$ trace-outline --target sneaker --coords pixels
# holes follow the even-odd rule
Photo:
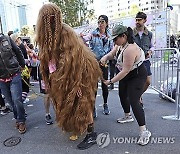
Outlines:
[[[19,122],[18,129],[18,130],[20,134],[24,134],[26,131],[26,127],[25,122]]]
[[[1,110],[0,114],[3,115],[5,115],[9,113],[10,112],[11,112],[9,108],[5,108],[4,110]]]
[[[13,110],[11,106],[7,103],[6,102],[6,106],[5,104],[6,108],[10,111],[8,112],[13,112]]]
[[[149,130],[145,130],[140,133],[140,137],[138,141],[138,144],[141,145],[147,145],[149,142],[151,136],[151,132]]]
[[[49,114],[45,116],[45,120],[47,125],[49,125],[53,124],[53,121],[50,114]]]
[[[26,98],[23,102],[23,104],[27,104],[25,103],[29,102],[29,98]]]
[[[94,119],[97,118],[97,110],[95,106],[93,112],[93,117]]]
[[[110,111],[109,111],[107,103],[104,103],[103,108],[104,106],[103,114],[108,115],[110,114]]]
[[[10,111],[8,112],[13,112],[13,110],[11,106],[7,105],[6,104],[6,108]]]
[[[83,150],[84,150],[91,147],[92,145],[96,144],[97,133],[96,132],[92,132],[92,133],[86,135],[86,136],[83,141],[79,144],[77,146],[78,149]]]
[[[122,123],[133,122],[134,121],[133,117],[130,115],[128,116],[126,116],[122,118],[117,119],[118,124],[119,123],[121,123],[124,124]]]

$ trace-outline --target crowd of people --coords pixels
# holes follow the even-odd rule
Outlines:
[[[136,25],[134,29],[118,24],[111,31],[108,27],[108,18],[105,14],[98,17],[97,27],[94,31],[87,35],[81,34],[78,36],[71,27],[64,23],[60,8],[52,3],[43,5],[39,12],[36,28],[36,42],[39,50],[39,54],[36,53],[33,44],[28,44],[22,41],[19,35],[10,33],[8,37],[1,33],[0,39],[1,43],[0,51],[2,49],[0,63],[0,89],[2,94],[0,100],[1,114],[4,115],[12,110],[16,123],[16,127],[21,134],[26,133],[26,112],[22,103],[26,100],[31,85],[30,81],[40,81],[41,92],[45,94],[45,100],[44,98],[46,124],[53,124],[52,118],[49,110],[51,102],[55,112],[57,125],[67,132],[73,133],[70,139],[74,140],[86,132],[86,136],[81,143],[77,145],[78,149],[84,150],[96,143],[97,134],[94,129],[94,120],[97,116],[95,104],[98,86],[98,82],[101,81],[103,101],[103,112],[106,116],[110,114],[108,99],[109,89],[113,89],[116,82],[119,82],[119,97],[124,113],[124,117],[117,119],[118,123],[134,122],[134,118],[130,112],[130,106],[139,126],[140,138],[137,144],[144,145],[148,144],[151,133],[146,127],[146,123],[142,96],[150,84],[151,80],[151,64],[149,59],[154,49],[152,33],[147,29],[145,25],[147,18],[146,14],[142,12],[138,12],[135,17]],[[89,46],[85,45],[88,40]]]

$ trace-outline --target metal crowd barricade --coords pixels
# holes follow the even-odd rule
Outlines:
[[[164,116],[163,119],[180,120],[180,54],[178,49],[174,48],[164,48],[160,49],[155,49],[151,59],[152,81],[151,85],[152,89],[153,89],[158,92],[160,97],[163,98],[168,99],[171,101],[176,103],[176,111],[175,115],[169,116]]]

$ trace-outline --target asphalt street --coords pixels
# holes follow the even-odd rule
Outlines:
[[[135,139],[138,138],[139,132],[138,126],[136,121],[132,122],[133,123],[120,124],[116,122],[116,119],[123,116],[123,111],[119,101],[118,92],[116,87],[114,90],[110,91],[108,100],[109,106],[110,111],[111,111],[110,115],[103,115],[102,110],[102,104],[103,100],[101,94],[101,89],[98,90],[98,94],[96,104],[98,116],[95,122],[95,129],[98,134],[107,132],[109,134],[110,144],[103,148],[97,144],[86,150],[81,151],[76,148],[76,145],[82,140],[83,136],[75,141],[70,141],[69,138],[70,134],[66,134],[62,132],[60,128],[59,128],[54,121],[54,125],[46,125],[45,120],[45,112],[43,102],[43,97],[36,95],[32,91],[29,93],[29,97],[30,101],[24,105],[28,114],[27,121],[27,132],[22,135],[18,133],[14,126],[15,121],[11,119],[13,118],[12,112],[4,116],[0,116],[0,154],[67,154],[65,153],[74,154],[86,153],[103,154],[171,154],[180,154],[180,149],[179,145],[180,141],[180,121],[164,120],[162,116],[175,114],[176,108],[175,104],[165,100],[160,99],[155,91],[150,89],[145,93],[143,97],[143,101],[145,105],[145,111],[147,127],[152,133],[152,136],[149,144],[145,146],[141,146],[136,143]],[[12,137],[21,137],[21,142],[15,146],[7,147],[3,144],[6,139]],[[39,92],[38,84],[36,82],[33,91]],[[55,119],[53,109],[51,106],[51,114],[53,115],[53,119]]]

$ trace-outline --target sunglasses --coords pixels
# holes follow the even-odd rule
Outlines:
[[[104,24],[105,22],[105,20],[102,20],[98,21],[98,24]]]
[[[136,19],[136,22],[142,21],[144,19]]]

